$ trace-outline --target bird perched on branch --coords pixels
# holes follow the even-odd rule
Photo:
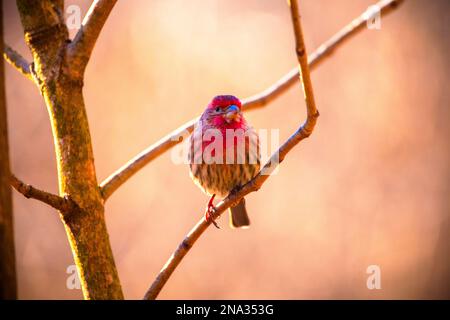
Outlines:
[[[203,191],[211,196],[205,215],[205,219],[212,222],[217,228],[218,226],[211,216],[215,209],[213,203],[215,195],[224,196],[236,191],[255,176],[259,171],[260,166],[259,145],[259,138],[257,133],[252,127],[248,125],[242,113],[240,100],[233,95],[221,95],[213,98],[204,111],[196,125],[190,139],[189,157],[190,169],[190,176]],[[249,226],[250,222],[245,205],[245,201],[242,197],[239,203],[230,208],[230,226],[236,228]]]

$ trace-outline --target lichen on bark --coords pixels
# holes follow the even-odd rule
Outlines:
[[[33,76],[39,86],[48,110],[53,134],[58,174],[60,195],[68,197],[78,205],[72,209],[60,215],[66,231],[80,278],[84,297],[88,299],[124,299],[110,244],[104,216],[104,205],[97,182],[91,139],[82,90],[84,72],[80,72],[78,63],[73,62],[67,53],[70,42],[63,16],[63,1],[43,0],[45,1],[16,0],[25,34],[25,39],[33,57]]]

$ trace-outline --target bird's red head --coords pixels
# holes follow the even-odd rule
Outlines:
[[[214,97],[208,106],[209,109],[214,108],[220,107],[221,108],[225,108],[231,105],[235,105],[240,108],[241,108],[241,104],[240,100],[236,97],[232,95],[219,95]]]
[[[241,104],[240,100],[236,97],[231,95],[220,95],[215,97],[208,105],[202,117],[206,121],[210,124],[216,127],[223,128],[232,128],[236,129],[241,127],[245,120],[243,118],[241,111]]]

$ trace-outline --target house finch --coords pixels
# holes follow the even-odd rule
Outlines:
[[[190,176],[199,187],[207,194],[212,195],[208,204],[205,215],[206,220],[212,222],[217,227],[216,223],[211,219],[211,214],[215,209],[212,203],[216,194],[222,197],[237,190],[255,176],[259,171],[260,166],[259,153],[259,139],[255,130],[247,124],[241,111],[241,103],[239,99],[231,95],[221,95],[213,98],[204,111],[195,127],[190,139],[189,157],[190,167]],[[245,206],[245,200],[241,199],[238,204],[230,208],[230,226],[234,228],[243,227],[248,227],[250,223]]]

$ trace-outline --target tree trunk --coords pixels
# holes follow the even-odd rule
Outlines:
[[[108,236],[104,215],[104,205],[97,182],[91,140],[82,91],[84,70],[77,70],[77,66],[70,58],[67,48],[69,43],[67,27],[64,22],[64,4],[62,0],[49,1],[16,0],[25,34],[25,39],[33,55],[32,73],[40,88],[46,104],[51,122],[57,162],[60,195],[72,199],[79,208],[60,214],[66,231],[80,278],[82,288],[85,299],[123,299],[123,296]]]
[[[10,178],[9,151],[8,141],[7,120],[4,72],[4,64],[3,59],[0,63],[0,300],[11,299],[17,299],[17,286],[13,224]],[[2,0],[0,0],[0,49],[3,53],[3,5]]]

